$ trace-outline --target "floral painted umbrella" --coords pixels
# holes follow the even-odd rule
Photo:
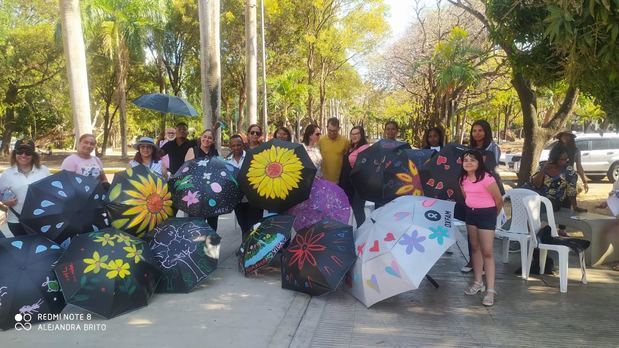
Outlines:
[[[342,223],[348,223],[350,216],[350,205],[345,192],[337,185],[327,180],[315,177],[309,199],[289,209],[287,213],[296,217],[294,224],[295,230],[300,230],[321,220],[328,217],[333,219]]]
[[[368,307],[385,299],[407,291],[417,289],[428,272],[443,254],[456,241],[452,227],[453,211],[455,203],[430,198],[414,196],[403,196],[372,212],[370,216],[356,232],[355,245],[357,260],[346,280],[347,287],[354,296]]]
[[[41,236],[32,235],[0,239],[0,329],[7,330],[13,328],[20,330],[27,330],[35,323],[40,321],[36,313],[56,314],[61,312],[65,305],[63,296],[52,268],[62,253],[62,249],[55,243]]]
[[[233,210],[240,201],[242,196],[237,179],[238,170],[233,166],[218,158],[196,159],[184,163],[170,180],[170,184],[172,188],[174,205],[192,217],[200,217],[207,218],[229,213]]]
[[[253,206],[275,212],[282,212],[304,201],[309,198],[314,177],[317,171],[309,156],[302,145],[273,139],[260,145],[252,151],[249,151],[242,165],[239,176],[239,182],[241,189]]]
[[[260,223],[256,224],[244,240],[240,251],[239,264],[245,275],[249,274],[270,263],[284,246],[290,239],[291,230],[296,217],[290,215],[273,215],[263,219]]]
[[[282,284],[283,288],[299,291],[315,296],[321,295],[335,290],[343,278],[355,261],[354,245],[352,227],[331,219],[325,219],[298,232],[289,246],[283,252],[281,266]]]
[[[106,208],[110,217],[112,226],[133,235],[140,237],[151,231],[160,223],[173,215],[171,194],[168,190],[168,185],[162,178],[145,166],[140,165],[122,172],[115,174],[108,197],[109,201]]]
[[[153,254],[146,242],[131,235],[115,229],[109,228],[100,231],[79,235],[72,239],[71,243],[54,268],[64,295],[66,302],[85,309],[109,319],[141,307],[146,306],[156,287],[161,276],[161,272],[156,265]]]
[[[149,239],[149,245],[155,255],[154,260],[163,272],[162,278],[157,288],[157,292],[189,292],[217,268],[221,238],[208,224],[203,218],[173,218],[166,221],[156,227]]]

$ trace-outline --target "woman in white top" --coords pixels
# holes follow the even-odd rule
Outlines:
[[[316,177],[322,177],[321,167],[322,161],[322,156],[320,150],[317,145],[321,134],[321,129],[317,125],[311,124],[306,127],[303,137],[302,143],[308,154],[313,163],[317,169]]]
[[[131,167],[135,167],[142,164],[154,172],[164,177],[167,177],[167,168],[159,156],[159,149],[152,138],[148,137],[141,137],[134,147],[137,151],[133,159],[129,163]]]
[[[4,171],[0,177],[0,199],[2,204],[8,208],[7,220],[9,228],[14,236],[26,235],[26,232],[19,221],[19,215],[22,210],[28,187],[32,183],[50,175],[49,169],[45,166],[40,164],[40,158],[32,141],[17,140],[10,159],[11,167]]]

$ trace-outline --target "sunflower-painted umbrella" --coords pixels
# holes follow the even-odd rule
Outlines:
[[[294,224],[295,230],[300,230],[321,220],[328,217],[333,219],[342,223],[348,223],[350,216],[350,206],[347,195],[338,185],[334,184],[327,180],[319,178],[315,178],[311,188],[310,198],[295,206],[289,209],[287,213],[296,217]]]
[[[356,232],[355,245],[357,260],[346,280],[347,287],[354,296],[368,307],[387,298],[412,290],[417,289],[429,271],[447,249],[455,242],[454,231],[452,227],[454,203],[431,198],[415,196],[404,196],[396,199],[382,207],[373,211],[369,218],[362,224]]]
[[[119,230],[109,228],[102,230],[77,236],[72,239],[71,243],[54,268],[67,302],[102,316],[108,319],[147,305],[149,299],[153,294],[161,276],[161,272],[154,261],[154,255],[145,241]]]
[[[302,145],[273,139],[260,145],[252,151],[249,151],[242,165],[239,176],[239,182],[241,189],[253,206],[275,212],[282,212],[308,199],[310,194],[312,183],[317,170],[306,151]]]
[[[111,225],[128,233],[140,237],[153,230],[160,223],[172,215],[172,196],[168,189],[168,185],[162,178],[145,166],[140,165],[115,174],[108,197],[109,201],[106,207],[111,220]]]
[[[289,240],[291,231],[295,217],[291,215],[273,215],[263,219],[260,223],[256,224],[251,231],[243,241],[239,261],[242,270],[247,275],[270,263]]]
[[[325,219],[298,232],[290,244],[283,252],[281,265],[282,287],[288,289],[299,291],[315,296],[324,294],[335,290],[355,261],[355,256],[352,226],[330,219]]]
[[[383,139],[374,144],[369,148],[360,153],[351,172],[351,181],[361,197],[366,200],[381,203],[385,203],[403,195],[423,195],[419,174],[413,160],[408,158],[406,151],[410,149],[410,145],[404,142],[387,140]]]
[[[162,271],[162,278],[157,288],[157,292],[189,292],[217,268],[221,237],[201,218],[172,218],[157,226],[149,236],[149,246],[155,255],[154,260]]]
[[[213,217],[231,212],[241,200],[242,196],[237,179],[238,170],[234,167],[219,158],[197,159],[185,162],[169,182],[173,192],[173,201],[175,206],[192,217]]]
[[[55,314],[60,313],[65,306],[65,302],[57,280],[52,268],[62,253],[62,249],[55,243],[44,237],[31,235],[0,239],[0,329],[7,330],[13,328],[24,330],[31,328],[32,324],[40,321],[36,313]]]
[[[108,223],[104,208],[106,193],[98,179],[63,170],[29,185],[21,215],[20,221],[29,234],[39,234],[56,242],[60,243],[77,234],[84,233],[106,227]]]

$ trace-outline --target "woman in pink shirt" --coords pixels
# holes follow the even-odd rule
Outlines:
[[[78,139],[77,149],[77,153],[71,155],[64,159],[61,165],[61,169],[65,170],[86,176],[91,176],[99,179],[105,186],[109,186],[102,162],[97,156],[93,156],[92,153],[96,147],[96,140],[94,134],[84,134]]]
[[[360,126],[356,126],[351,129],[350,134],[350,145],[349,149],[345,154],[342,169],[340,176],[339,186],[346,192],[354,214],[356,223],[358,228],[364,221],[365,219],[365,201],[361,199],[350,181],[350,172],[354,166],[359,153],[365,150],[370,146],[367,141],[364,128]]]
[[[461,188],[465,198],[466,210],[466,225],[470,240],[470,247],[472,251],[472,261],[475,280],[465,291],[465,295],[474,295],[481,291],[483,292],[485,288],[482,278],[482,274],[485,269],[487,290],[482,302],[484,306],[493,306],[495,294],[495,267],[493,253],[493,242],[497,216],[503,205],[502,197],[495,179],[485,168],[481,152],[474,150],[468,150],[462,156],[462,170],[460,178]]]

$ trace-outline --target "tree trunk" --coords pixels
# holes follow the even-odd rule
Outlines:
[[[204,112],[203,119],[203,125],[204,129],[212,129],[215,122],[219,121],[221,112],[221,71],[220,48],[220,0],[214,0],[206,1],[202,0],[199,2],[200,24],[201,52],[201,65],[202,99],[202,104]],[[221,152],[221,130],[219,127],[215,135],[215,140],[217,145],[217,149]]]
[[[68,79],[72,113],[76,138],[78,138],[83,134],[92,133],[89,93],[84,42],[82,30],[79,0],[60,0],[59,2],[62,31],[63,45],[65,54],[67,74]]]
[[[3,122],[4,124],[4,129],[2,133],[2,145],[0,149],[2,154],[7,155],[10,153],[10,144],[12,136],[13,131],[15,126],[15,105],[17,104],[17,100],[19,89],[15,82],[10,82],[3,102],[7,105]]]
[[[256,0],[246,0],[245,17],[246,50],[246,75],[247,87],[246,91],[247,97],[249,124],[258,124],[257,111],[257,27],[256,4]]]
[[[126,108],[126,86],[128,71],[127,63],[128,61],[128,53],[125,46],[121,45],[117,51],[117,87],[118,85],[117,93],[118,103],[120,110],[120,125],[121,147],[121,159],[127,159],[127,131]]]
[[[243,126],[244,126],[244,119],[245,111],[244,113],[245,101],[245,89],[242,87],[239,88],[238,109],[237,128],[237,132],[241,132],[245,130]]]

